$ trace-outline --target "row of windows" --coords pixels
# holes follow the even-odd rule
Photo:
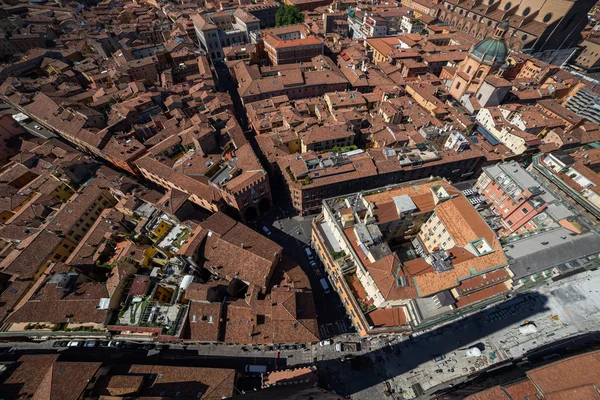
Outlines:
[[[260,196],[264,195],[265,193],[264,185],[259,187],[259,192]],[[243,205],[246,206],[249,204],[247,197],[243,197],[242,200]]]
[[[61,255],[57,253],[57,254],[54,255],[53,258],[58,261],[59,259],[62,262],[66,261],[68,257],[69,256],[63,256],[61,260]]]
[[[543,22],[547,23],[548,22],[552,19],[553,15],[550,11],[549,13],[545,14],[544,19],[543,17]],[[528,16],[531,12],[531,7],[527,7],[522,11],[522,16]],[[513,5],[510,1],[505,4],[504,9],[506,11],[510,10]],[[463,9],[459,9],[459,15],[463,15],[464,11]],[[495,0],[489,0],[489,5],[490,5],[494,4]],[[477,18],[477,14],[474,14],[473,17],[475,19]],[[447,9],[451,9],[451,5],[448,5]],[[488,25],[491,25],[491,21],[492,20],[488,21]]]

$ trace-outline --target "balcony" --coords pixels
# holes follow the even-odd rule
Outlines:
[[[373,301],[368,296],[364,288],[360,282],[357,276],[353,274],[345,277],[346,282],[348,285],[352,294],[359,305],[361,310],[364,314],[376,308],[373,304]]]

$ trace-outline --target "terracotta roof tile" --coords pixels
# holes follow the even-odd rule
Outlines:
[[[190,308],[188,314],[188,320],[190,331],[190,339],[194,341],[205,342],[217,342],[219,339],[219,330],[222,304],[220,302],[212,303],[193,301],[190,304]]]
[[[138,396],[164,397],[173,398],[177,397],[188,398],[198,398],[201,392],[201,399],[218,400],[232,396],[234,392],[235,370],[231,369],[184,367],[157,365],[132,365],[128,370],[128,375],[144,375],[144,382]]]
[[[594,352],[578,356],[567,358],[527,372],[528,377],[540,391],[543,395],[547,395],[564,390],[590,385],[600,386],[600,351],[594,351]]]

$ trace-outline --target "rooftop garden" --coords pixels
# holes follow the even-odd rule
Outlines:
[[[354,275],[346,275],[345,279],[353,295],[360,307],[363,314],[371,311],[376,308],[373,304],[371,299],[368,298],[366,293],[363,287],[358,278]]]

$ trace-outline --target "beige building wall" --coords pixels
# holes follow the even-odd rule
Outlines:
[[[584,48],[584,49],[575,60],[575,63],[587,69],[592,69],[600,67],[600,44],[589,40],[584,40],[581,44]]]
[[[422,225],[419,235],[421,241],[429,253],[439,249],[447,250],[457,246],[444,225],[439,219],[435,213]]]

